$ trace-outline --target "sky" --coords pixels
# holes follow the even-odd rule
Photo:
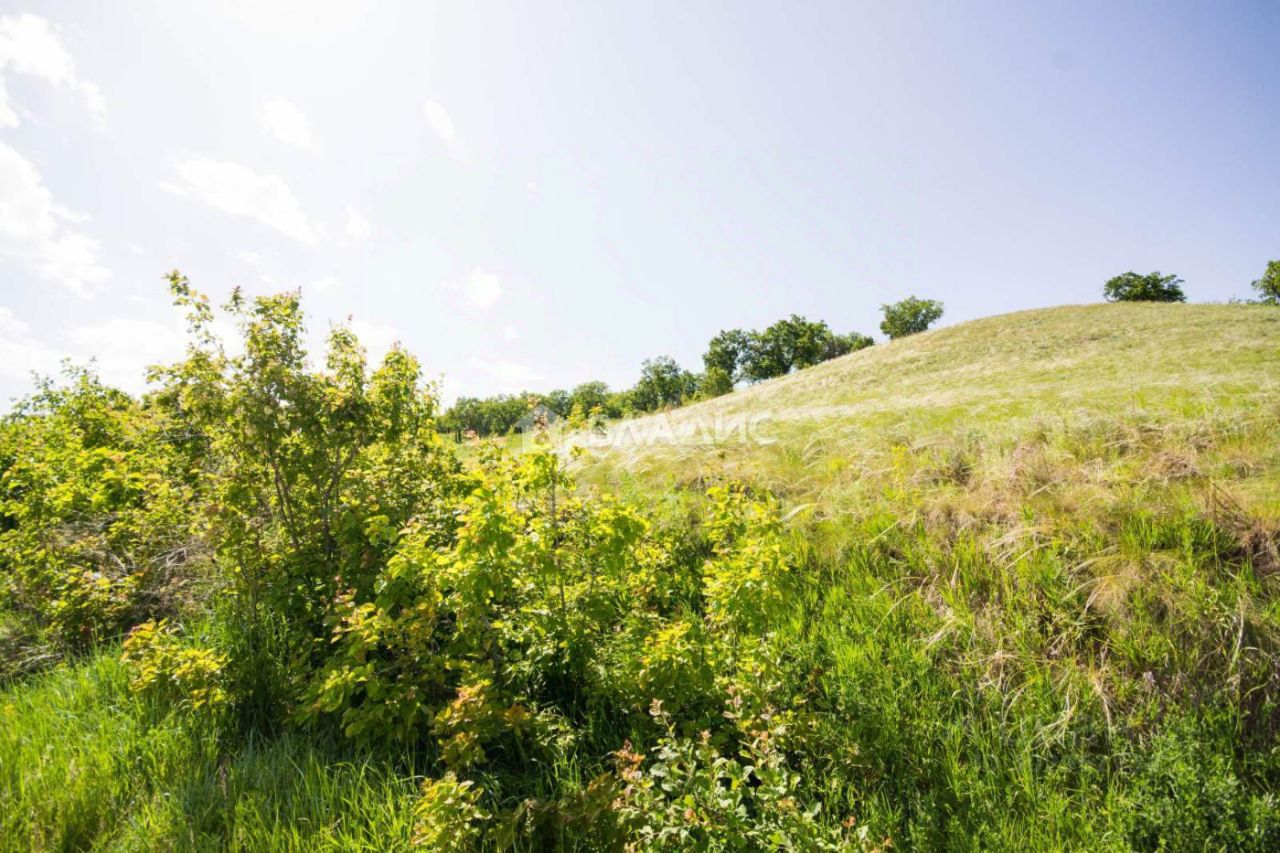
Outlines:
[[[349,320],[375,359],[397,339],[417,355],[446,398],[556,388],[599,378],[620,389],[635,382],[642,359],[665,354],[696,370],[707,340],[722,328],[759,328],[794,312],[877,337],[881,304],[913,294],[945,302],[944,324],[1021,309],[1099,301],[1105,279],[1130,269],[1180,274],[1192,302],[1246,297],[1268,260],[1280,257],[1280,2],[1172,2],[591,2],[423,3],[245,0],[121,3],[0,0],[0,409],[32,387],[31,375],[92,358],[106,381],[140,392],[145,365],[181,357],[184,323],[169,301],[163,274],[177,267],[220,305],[234,286],[256,295],[301,287],[316,353],[330,324]]]

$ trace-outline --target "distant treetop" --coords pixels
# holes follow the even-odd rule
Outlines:
[[[1273,260],[1268,263],[1262,278],[1252,283],[1253,288],[1257,291],[1260,301],[1265,304],[1280,305],[1280,260]]]
[[[1134,301],[1161,302],[1186,302],[1186,296],[1182,289],[1183,280],[1174,275],[1163,276],[1159,271],[1143,275],[1131,271],[1111,278],[1104,286],[1104,297],[1109,302]]]
[[[910,296],[896,303],[881,305],[885,317],[880,326],[882,332],[892,339],[895,339],[924,331],[943,315],[943,304],[938,301]]]

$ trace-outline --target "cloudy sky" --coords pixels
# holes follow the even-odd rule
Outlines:
[[[168,304],[162,273],[177,266],[219,300],[236,284],[255,294],[300,286],[316,332],[348,316],[375,354],[400,338],[453,395],[567,386],[593,378],[630,385],[643,358],[666,353],[694,368],[706,340],[720,328],[761,326],[793,311],[826,320],[839,330],[876,331],[879,304],[912,293],[944,299],[949,322],[1028,307],[1095,301],[1107,276],[1130,269],[1180,273],[1194,301],[1244,296],[1268,259],[1280,257],[1280,4],[617,2],[420,3],[251,0],[120,3],[0,0],[0,401],[27,391],[31,373],[94,357],[108,380],[138,391],[144,365],[180,354],[182,324]]]

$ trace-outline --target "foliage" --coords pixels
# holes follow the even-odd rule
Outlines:
[[[1258,294],[1259,300],[1265,304],[1280,305],[1280,260],[1268,261],[1266,269],[1262,277],[1252,283],[1252,287]]]
[[[707,371],[704,383],[715,381],[714,391],[707,391],[705,396],[718,396],[727,376],[731,383],[741,380],[757,381],[783,375],[872,345],[871,338],[855,333],[844,335],[835,334],[824,321],[810,321],[799,315],[793,315],[760,331],[726,330],[711,339],[702,360]]]
[[[789,597],[794,547],[790,544],[776,503],[768,498],[754,500],[742,490],[720,485],[709,491],[710,508],[707,523],[713,550],[703,572],[707,614],[713,626],[749,634],[763,633],[782,613]]]
[[[896,339],[925,331],[943,315],[943,304],[938,301],[910,296],[898,302],[881,306],[884,318],[880,326],[882,332],[892,339]]]
[[[441,851],[460,851],[471,850],[480,838],[484,822],[491,816],[478,804],[483,791],[471,781],[459,781],[452,772],[439,779],[428,779],[424,781],[421,794],[414,806],[414,845]]]
[[[210,649],[182,642],[176,627],[162,620],[145,622],[133,628],[123,643],[122,661],[128,669],[130,689],[147,697],[158,705],[192,711],[217,708],[225,703],[228,697],[223,685],[227,656]]]
[[[974,846],[983,849],[1275,849],[1279,830],[1280,618],[1276,597],[1274,349],[1267,311],[1235,305],[1187,308],[1211,320],[1175,329],[1165,311],[1100,305],[998,325],[967,324],[903,349],[904,359],[869,359],[705,405],[729,408],[763,391],[797,417],[770,446],[649,449],[631,466],[541,441],[517,456],[480,441],[459,462],[437,433],[431,389],[399,350],[370,373],[352,336],[339,326],[320,368],[307,359],[296,296],[229,301],[245,345],[222,349],[207,301],[175,275],[173,293],[192,318],[193,345],[183,362],[153,371],[158,386],[142,400],[73,384],[4,423],[0,465],[23,476],[6,494],[4,583],[45,572],[39,533],[75,525],[111,531],[189,543],[171,578],[110,613],[119,630],[134,626],[120,650],[107,627],[78,639],[83,655],[0,688],[0,848],[300,849],[433,847],[792,849]],[[85,450],[153,479],[95,500]],[[5,599],[0,628],[54,624],[55,598]],[[1079,349],[1115,311],[1125,315],[1112,353]],[[1051,359],[1053,387],[1011,375],[1019,360],[1038,377]],[[1231,326],[1232,334],[1206,349],[1203,329]],[[1146,355],[1178,352],[1174,367]]]
[[[567,410],[556,410],[563,414],[578,408],[585,413],[597,411],[603,416],[609,418],[621,417],[622,412],[618,395],[610,391],[606,383],[599,381],[589,381],[576,386],[568,395],[566,401]]]
[[[852,821],[830,828],[817,819],[822,805],[803,805],[800,775],[789,765],[777,741],[785,734],[785,726],[759,721],[747,731],[739,753],[723,755],[706,729],[693,739],[677,736],[669,715],[656,702],[653,713],[665,730],[648,761],[627,744],[615,754],[623,787],[618,800],[618,817],[639,850],[687,849],[770,850],[846,850],[869,847],[865,826],[858,835],[851,834]]]
[[[719,367],[714,366],[707,369],[703,374],[699,389],[700,396],[704,398],[718,397],[733,391],[734,385],[731,375]]]
[[[0,604],[20,621],[23,633],[37,643],[42,637],[61,645],[80,646],[117,633],[150,614],[172,609],[174,588],[185,564],[196,553],[195,519],[188,510],[201,488],[198,473],[202,436],[189,432],[160,407],[142,404],[102,384],[92,372],[68,368],[64,387],[45,380],[35,395],[19,404],[0,426]]]
[[[522,394],[496,396],[489,398],[459,397],[440,422],[441,430],[446,432],[473,433],[480,436],[504,435],[513,430],[519,420],[525,416],[536,403],[531,401],[532,395]]]
[[[596,412],[603,418],[617,418],[622,416],[630,404],[625,393],[612,392],[604,382],[590,381],[575,387],[572,391],[556,390],[544,393],[527,392],[486,398],[460,397],[438,421],[439,431],[459,435],[469,433],[482,437],[506,435],[514,430],[519,422],[535,407],[541,403],[560,416],[567,416],[577,408],[585,414]]]
[[[668,356],[659,356],[643,362],[640,379],[629,393],[631,404],[636,411],[647,412],[681,405],[684,401],[693,397],[697,391],[697,378],[691,373],[681,368],[676,361]]]
[[[1129,302],[1138,301],[1161,302],[1186,302],[1186,297],[1182,289],[1183,281],[1175,275],[1162,275],[1158,272],[1141,275],[1131,271],[1111,278],[1104,286],[1104,297],[1109,302]]]
[[[543,404],[562,417],[577,411],[603,419],[615,419],[631,413],[644,413],[682,405],[695,399],[709,399],[729,393],[739,381],[759,381],[813,365],[873,345],[872,338],[856,333],[841,335],[833,332],[824,321],[809,321],[796,314],[761,331],[723,330],[712,338],[703,357],[704,373],[695,375],[681,367],[667,355],[645,360],[638,383],[626,391],[611,392],[605,383],[596,381],[581,384],[570,391],[528,392],[484,398],[460,397],[438,421],[441,432],[482,437],[510,434],[533,407]]]
[[[703,357],[704,369],[709,373],[715,370],[728,377],[731,383],[743,377],[741,372],[751,345],[752,332],[747,332],[740,329],[721,330],[709,341],[707,350]]]
[[[418,362],[399,347],[392,348],[379,368],[369,374],[362,349],[348,327],[331,328],[324,371],[310,371],[303,344],[304,327],[297,293],[246,299],[235,290],[227,307],[243,338],[243,351],[229,356],[212,331],[213,314],[206,300],[176,271],[169,280],[176,303],[187,309],[194,342],[185,361],[156,373],[163,386],[156,396],[208,436],[210,503],[202,509],[217,566],[229,593],[232,617],[241,623],[250,645],[236,677],[253,679],[254,707],[287,701],[288,674],[271,672],[264,660],[314,654],[312,639],[331,607],[348,593],[369,596],[400,532],[413,519],[420,528],[444,536],[453,520],[445,514],[430,515],[432,498],[458,488],[457,463],[444,450],[431,422],[435,399],[421,383]],[[264,654],[271,625],[289,626],[284,648]]]

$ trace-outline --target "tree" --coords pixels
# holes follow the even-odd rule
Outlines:
[[[621,414],[613,404],[615,397],[610,391],[607,384],[601,381],[590,381],[581,384],[574,388],[570,396],[570,409],[579,408],[584,413],[590,413],[595,410],[599,410],[604,416],[616,418]]]
[[[710,340],[707,351],[703,356],[704,367],[708,372],[716,368],[729,377],[731,384],[741,376],[742,367],[751,343],[751,334],[740,329],[723,330]]]
[[[739,376],[753,382],[784,375],[795,369],[803,369],[874,343],[869,337],[860,334],[838,335],[823,321],[810,321],[800,315],[793,314],[761,331],[748,333],[745,337],[746,346],[738,360]]]
[[[1280,305],[1280,260],[1273,260],[1268,263],[1262,278],[1252,283],[1253,288],[1258,292],[1260,301],[1265,304],[1274,305]]]
[[[1104,297],[1108,302],[1131,301],[1166,302],[1186,302],[1186,297],[1181,287],[1183,281],[1175,275],[1162,276],[1158,271],[1143,276],[1131,271],[1111,278],[1104,286]]]
[[[943,303],[935,300],[921,299],[914,296],[910,296],[896,303],[881,305],[884,317],[880,326],[881,330],[892,339],[896,339],[927,330],[929,326],[943,315]]]
[[[563,416],[568,414],[573,406],[572,394],[567,390],[557,389],[546,393],[529,395],[537,398],[537,402],[539,402],[558,415]]]
[[[801,369],[815,365],[843,353],[839,336],[835,335],[824,321],[809,321],[802,316],[793,314],[790,318],[775,325],[783,328],[788,339],[790,362],[790,369]]]
[[[833,335],[825,351],[823,360],[828,360],[848,354],[874,345],[874,339],[869,336],[854,332],[846,335]]]
[[[705,398],[710,398],[724,395],[733,391],[734,385],[732,378],[724,369],[718,366],[710,366],[703,374],[699,383],[699,394]]]
[[[676,361],[668,356],[659,356],[643,362],[640,380],[632,390],[632,404],[639,411],[651,411],[670,406],[677,406],[693,396],[697,389],[697,378],[688,371],[682,369]]]
[[[748,349],[742,363],[742,376],[749,381],[755,382],[783,375],[790,371],[792,364],[792,355],[786,321],[780,321],[762,331],[754,331],[750,333]]]
[[[510,432],[517,422],[529,412],[531,406],[529,394],[522,393],[513,395],[500,395],[488,398],[460,397],[439,423],[440,429],[445,432],[473,431],[479,436],[501,435]]]

